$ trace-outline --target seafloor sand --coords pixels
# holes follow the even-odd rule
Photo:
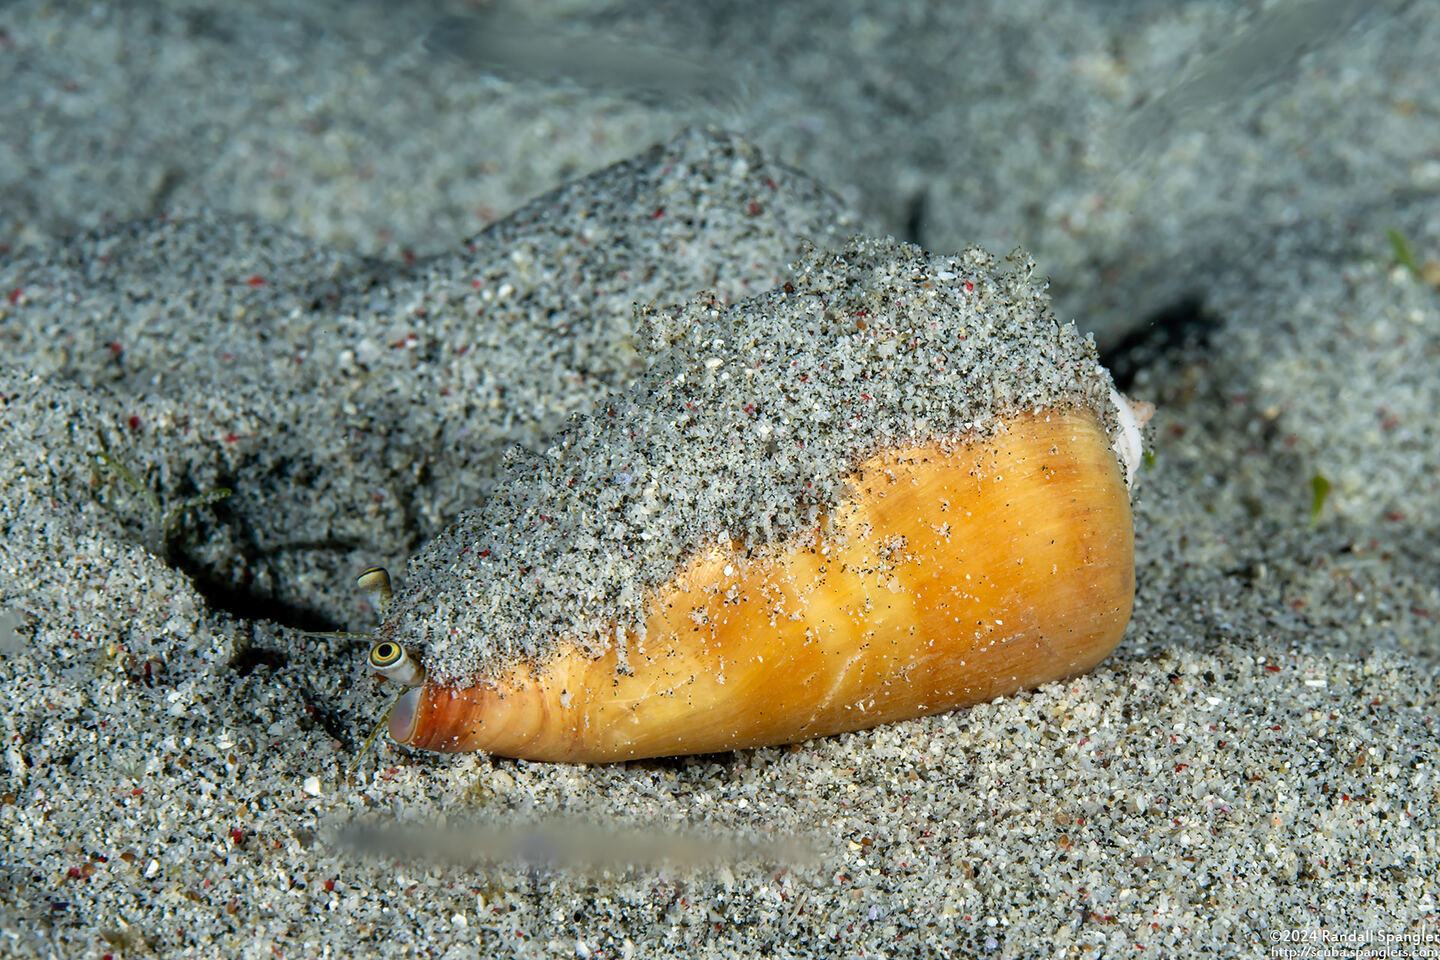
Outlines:
[[[972,59],[955,58],[951,13],[923,7],[882,19],[840,9],[810,27],[865,55],[860,69],[819,40],[790,59],[756,55],[759,93],[733,110],[768,150],[698,131],[534,202],[464,246],[469,204],[516,208],[537,189],[662,138],[677,113],[527,87],[463,86],[465,68],[392,43],[376,10],[355,3],[283,23],[190,3],[144,18],[132,9],[23,3],[0,8],[0,185],[0,345],[0,737],[0,954],[20,956],[969,956],[1266,955],[1287,932],[1398,935],[1436,931],[1440,717],[1440,292],[1422,268],[1440,255],[1434,73],[1440,30],[1414,3],[1301,59],[1302,81],[1169,144],[1149,171],[1067,161],[1146,82],[1226,21],[1223,7],[1191,3],[1126,22],[1096,6],[965,5]],[[1108,320],[1194,295],[1189,337],[1118,357],[1135,394],[1159,404],[1136,502],[1138,591],[1133,625],[1116,655],[1089,676],[955,714],[785,748],[595,768],[409,754],[364,739],[393,692],[365,677],[363,640],[313,638],[296,627],[368,629],[374,616],[349,584],[362,566],[403,560],[499,481],[508,444],[539,447],[563,419],[619,388],[644,361],[630,334],[632,302],[676,303],[705,288],[732,302],[779,282],[806,240],[829,247],[863,227],[905,233],[907,197],[924,194],[926,215],[912,235],[943,251],[973,239],[1030,240],[1058,287]],[[163,527],[97,450],[130,468],[166,507],[224,485],[236,491]],[[964,117],[937,110],[921,69],[963,74]],[[716,33],[776,52],[804,17],[788,7],[781,24]],[[134,215],[203,202],[269,222],[198,213],[129,225]],[[333,249],[393,253],[397,244],[442,253],[396,266]],[[810,179],[768,159],[772,152],[843,190],[864,220]],[[1421,275],[1396,264],[1389,228],[1409,239]],[[273,125],[247,141],[244,118]],[[1313,511],[1315,477],[1330,491]]]

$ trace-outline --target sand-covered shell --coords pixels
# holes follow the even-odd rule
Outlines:
[[[786,743],[947,710],[1089,670],[1114,648],[1128,623],[1133,593],[1133,536],[1128,498],[1144,412],[1116,394],[1088,339],[1052,319],[1028,259],[999,264],[977,247],[948,259],[888,240],[854,242],[841,253],[814,255],[783,288],[728,308],[704,298],[643,320],[651,364],[626,394],[569,426],[543,456],[518,456],[491,500],[455,522],[415,559],[376,640],[385,664],[410,650],[425,670],[390,713],[393,739],[416,747],[564,761],[605,761]]]

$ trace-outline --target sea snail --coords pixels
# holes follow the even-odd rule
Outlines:
[[[413,561],[406,588],[389,604],[370,657],[372,669],[410,686],[389,713],[392,739],[414,747],[560,761],[597,762],[781,744],[946,711],[1090,670],[1116,646],[1130,617],[1134,582],[1130,491],[1149,408],[1121,397],[1095,359],[1093,342],[1054,320],[1023,256],[1004,269],[977,247],[947,259],[889,241],[856,241],[839,254],[814,254],[781,289],[725,309],[706,299],[641,323],[652,336],[653,359],[631,390],[591,417],[576,419],[545,454],[516,457],[510,477],[481,508],[459,518]],[[423,649],[423,670],[407,650]],[[373,591],[383,573],[366,571]]]

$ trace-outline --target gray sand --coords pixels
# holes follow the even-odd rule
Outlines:
[[[1102,347],[1152,313],[1205,289],[1211,265],[1232,260],[1237,236],[1256,240],[1320,211],[1346,217],[1440,185],[1434,58],[1440,31],[1431,0],[1373,0],[1371,15],[1354,18],[1355,0],[1007,0],[967,3],[836,0],[763,4],[677,0],[530,0],[498,6],[550,20],[585,53],[605,48],[608,39],[666,47],[687,64],[709,64],[724,96],[673,95],[654,102],[632,95],[622,76],[612,84],[500,83],[486,74],[488,63],[428,44],[437,28],[456,20],[494,26],[466,0],[419,0],[400,7],[372,0],[262,0],[241,5],[169,0],[154,15],[122,4],[76,7],[26,0],[6,6],[0,73],[0,130],[31,132],[0,137],[0,243],[30,245],[90,227],[203,206],[249,214],[331,245],[370,254],[435,254],[539,194],[697,123],[740,130],[778,160],[807,171],[858,207],[873,235],[893,235],[939,252],[979,243],[998,254],[1023,244],[1053,279],[1058,313],[1096,331]],[[1255,55],[1242,43],[1247,30],[1278,21],[1288,26],[1272,56]]]
[[[778,20],[695,27],[692,4],[536,7],[584,26],[656,22],[754,73],[736,122],[755,142],[696,132],[534,201],[537,192],[664,138],[696,111],[563,88],[497,84],[404,40],[465,5],[417,5],[419,24],[366,4],[314,4],[287,18],[179,2],[150,17],[129,6],[21,3],[0,9],[0,467],[0,955],[23,957],[1268,956],[1283,935],[1417,935],[1437,928],[1440,611],[1440,291],[1396,263],[1385,230],[1399,229],[1423,263],[1440,259],[1434,75],[1440,23],[1421,2],[1372,18],[1298,60],[1299,77],[1259,91],[1133,164],[1100,157],[1140,96],[1164,88],[1258,14],[1226,5],[918,4],[883,15],[775,4]],[[297,627],[373,628],[375,615],[349,585],[370,562],[400,570],[439,529],[503,484],[505,449],[543,450],[568,418],[623,390],[646,363],[633,304],[664,314],[709,289],[728,307],[781,283],[807,241],[832,250],[853,232],[916,238],[936,254],[1024,239],[1059,292],[1058,318],[1123,327],[1186,292],[1202,298],[1208,342],[1161,352],[1129,390],[1160,405],[1135,497],[1138,587],[1134,621],[1118,652],[1091,675],[964,711],[784,748],[592,768],[416,754],[365,739],[395,693],[364,673],[365,640],[309,636]],[[138,494],[92,454],[106,449],[169,506],[224,485],[232,497],[185,512],[166,538]],[[817,182],[861,209],[865,229]],[[1331,489],[1311,519],[1314,477]]]
[[[85,472],[85,451],[106,447],[158,484],[168,502],[218,485],[235,489],[188,554],[207,576],[309,616],[342,621],[354,615],[353,573],[375,562],[397,569],[450,518],[489,492],[504,454],[513,444],[539,450],[574,411],[587,410],[641,368],[633,327],[635,302],[665,307],[707,288],[723,303],[773,287],[805,244],[838,245],[849,220],[833,198],[811,182],[718,133],[693,132],[553,195],[447,254],[404,267],[327,253],[276,228],[209,215],[140,223],[70,241],[59,251],[26,251],[1,262],[0,343],[31,373],[95,389],[91,396],[111,399],[102,417],[74,417],[70,471]]]

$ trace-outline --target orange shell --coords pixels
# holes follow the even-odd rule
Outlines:
[[[615,649],[595,659],[571,645],[538,664],[523,662],[489,681],[458,687],[429,682],[402,697],[391,715],[391,734],[397,741],[428,750],[472,751],[539,760],[599,762],[782,744],[950,710],[1090,670],[1114,649],[1129,621],[1133,596],[1133,533],[1127,488],[1105,432],[1089,412],[1070,410],[1017,417],[989,438],[893,449],[871,457],[850,477],[850,493],[810,535],[740,553],[719,547],[698,555],[649,600],[644,643],[630,642],[629,673],[620,673]]]

